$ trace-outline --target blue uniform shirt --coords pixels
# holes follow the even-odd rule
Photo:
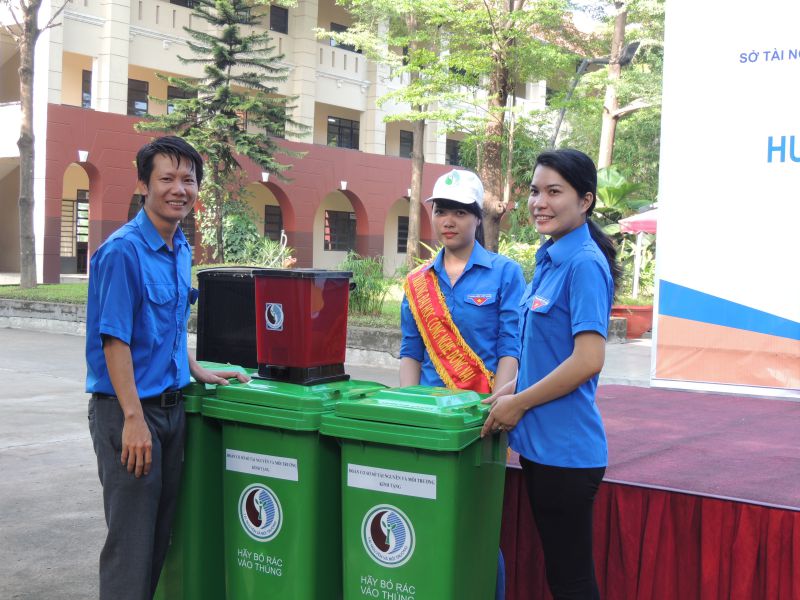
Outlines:
[[[440,251],[433,262],[427,268],[432,268],[437,275],[440,287],[453,320],[465,341],[481,359],[490,371],[495,372],[499,359],[504,356],[519,358],[520,345],[518,333],[518,304],[525,285],[521,267],[515,262],[504,256],[486,251],[476,240],[473,250],[461,276],[452,287],[443,264],[444,250]],[[444,386],[427,352],[406,298],[401,305],[401,325],[402,339],[400,356],[415,359],[421,363],[420,384],[431,386]]]
[[[522,390],[538,382],[568,358],[574,350],[574,336],[581,332],[590,331],[607,336],[613,292],[613,284],[607,260],[591,237],[587,225],[583,225],[554,243],[551,239],[537,252],[537,265],[532,282],[527,288],[520,304],[520,321],[522,344],[517,390]],[[545,465],[573,468],[589,468],[606,466],[608,459],[607,443],[601,417],[595,399],[598,375],[564,396],[528,410],[518,424],[509,434],[509,445],[527,459]]]
[[[115,395],[108,372],[102,345],[102,335],[110,335],[130,345],[136,386],[140,398],[155,396],[165,391],[178,389],[188,384],[190,379],[188,358],[186,325],[188,320],[190,303],[196,295],[191,288],[191,249],[179,227],[173,238],[173,251],[169,249],[143,209],[136,217],[112,234],[94,254],[91,260],[87,309],[86,346],[87,372],[86,392]]]

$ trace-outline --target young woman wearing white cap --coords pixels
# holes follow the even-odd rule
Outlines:
[[[520,344],[518,328],[518,306],[525,284],[520,266],[512,260],[484,249],[482,224],[483,186],[477,175],[468,171],[454,170],[437,179],[432,196],[426,201],[432,203],[432,222],[435,234],[443,247],[433,260],[409,274],[405,284],[405,295],[401,310],[401,347],[400,382],[402,386],[422,384],[489,393],[514,381],[517,373]],[[497,597],[502,599],[504,586],[501,561]]]

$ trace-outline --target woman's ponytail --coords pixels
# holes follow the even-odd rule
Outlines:
[[[612,239],[603,232],[600,228],[591,218],[587,217],[586,221],[591,236],[607,260],[613,282],[615,289],[621,275],[622,269],[616,260],[617,252],[616,248]]]

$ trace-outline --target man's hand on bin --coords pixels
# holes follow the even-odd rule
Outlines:
[[[192,375],[197,382],[209,384],[224,385],[229,385],[229,379],[236,378],[239,382],[244,383],[248,382],[250,378],[247,374],[237,371],[212,371],[204,368],[195,361],[190,361],[190,370]]]

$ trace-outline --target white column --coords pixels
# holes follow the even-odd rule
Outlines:
[[[95,105],[93,93],[93,104],[99,111],[121,114],[127,114],[128,69],[130,48],[130,0],[99,0],[104,14],[104,22],[100,43],[100,53],[97,59],[97,71],[93,70],[93,81],[97,79],[97,100]]]
[[[45,200],[47,121],[48,103],[51,93],[51,79],[57,87],[54,91],[55,100],[60,103],[60,93],[61,47],[63,35],[60,31],[62,27],[46,29],[39,37],[34,52],[33,111],[34,151],[34,182],[33,186],[34,212],[33,218],[37,275],[37,282],[43,283],[44,260],[45,216]],[[37,21],[41,27],[47,24],[53,12],[52,1],[42,2]],[[57,55],[56,75],[50,73],[54,55]],[[56,48],[50,48],[55,36]],[[64,17],[59,16],[59,22]]]
[[[290,75],[291,93],[298,98],[294,101],[295,109],[293,115],[294,120],[311,128],[309,134],[295,138],[287,134],[287,138],[310,143],[313,139],[316,87],[316,79],[318,59],[318,44],[312,30],[317,26],[318,6],[318,0],[300,0],[296,7],[290,8],[289,34],[293,40],[294,53],[286,58],[295,65]]]
[[[378,101],[387,91],[386,84],[389,78],[389,67],[372,61],[367,61],[367,78],[370,83],[366,91],[367,96],[366,111],[362,114],[360,122],[360,143],[362,151],[381,155],[386,153],[386,124],[384,120],[386,112],[378,106]],[[379,26],[379,37],[385,40],[388,26],[385,22]]]
[[[425,161],[429,163],[444,164],[446,152],[446,142],[447,138],[444,127],[439,122],[426,122],[425,151]]]

